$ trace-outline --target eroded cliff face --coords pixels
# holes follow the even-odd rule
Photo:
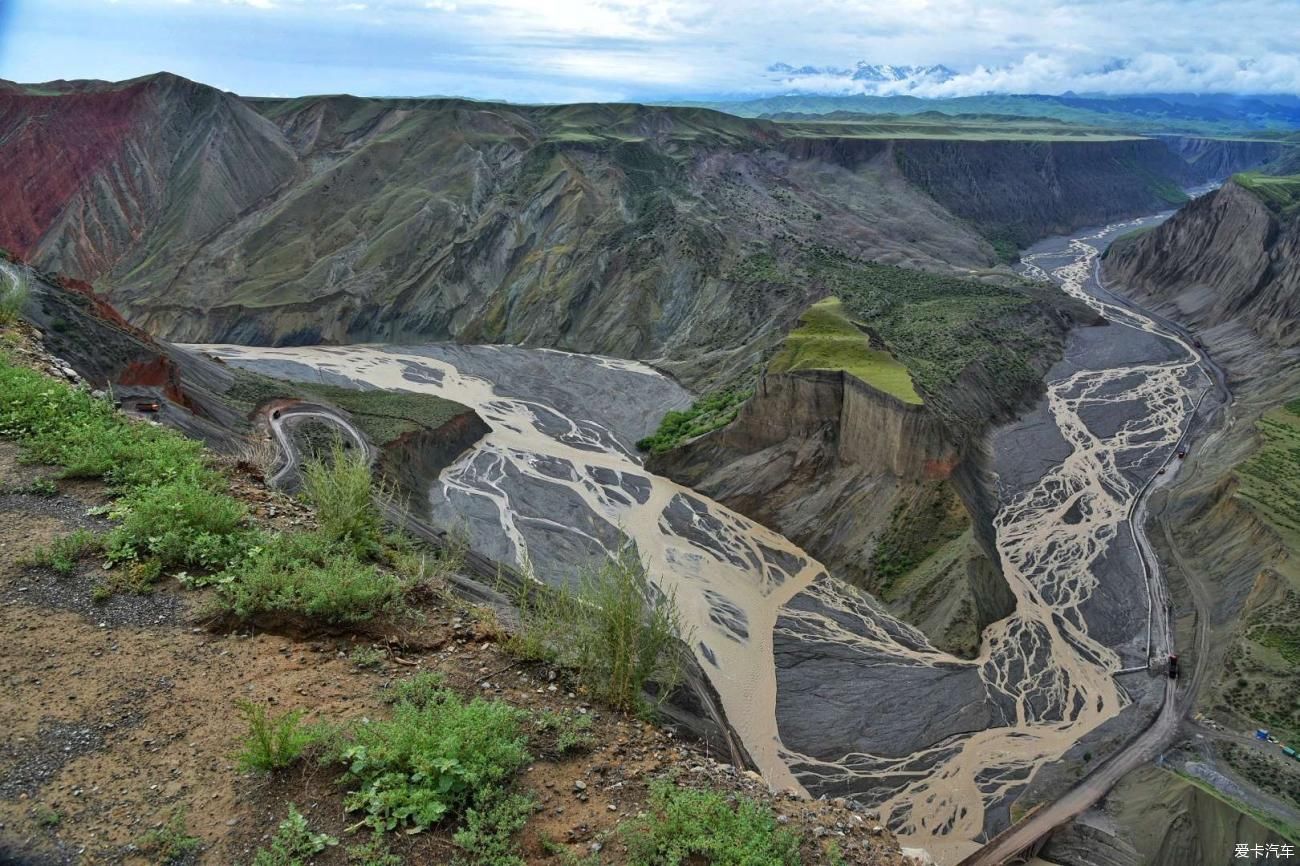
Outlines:
[[[1044,857],[1063,866],[1213,866],[1232,861],[1236,844],[1280,845],[1286,841],[1281,836],[1219,798],[1167,770],[1147,766],[1127,775],[1109,794],[1103,804],[1054,832],[1043,852]]]
[[[991,511],[975,468],[979,459],[963,460],[963,446],[946,422],[924,406],[906,404],[840,371],[807,370],[762,376],[754,394],[733,423],[649,460],[647,468],[687,485],[783,533],[819,559],[836,576],[873,591],[897,613],[922,628],[940,646],[961,654],[975,651],[982,626],[1009,613],[1014,601],[972,530],[971,512]],[[879,540],[905,510],[928,514],[937,507],[933,529],[945,536],[926,549],[925,570],[917,579],[886,585],[872,559]]]
[[[1202,183],[1256,165],[1276,156],[1277,148],[1250,143],[1181,139],[1182,149],[1153,138],[1095,142],[941,141],[900,141],[893,145],[896,160],[906,177],[954,213],[978,225],[987,236],[1006,239],[1023,246],[1044,237],[1137,214],[1157,211],[1186,200],[1181,187]]]
[[[120,83],[82,82],[28,92],[20,87],[0,87],[0,141],[7,167],[0,180],[3,217],[0,221],[0,246],[40,267],[92,281],[122,266],[125,258],[167,251],[174,255],[226,224],[292,177],[295,159],[277,127],[234,96],[167,73]]]
[[[1194,331],[1240,385],[1260,378],[1264,370],[1275,370],[1295,362],[1300,341],[1300,246],[1300,220],[1284,218],[1248,189],[1232,182],[1188,204],[1163,225],[1129,242],[1117,245],[1104,259],[1104,278],[1124,292]]]
[[[1145,209],[1188,177],[1189,165],[1158,141],[1086,142],[879,141],[804,135],[795,128],[703,110],[617,105],[522,107],[445,100],[315,97],[291,100],[248,100],[163,74],[117,85],[102,82],[0,87],[0,141],[17,166],[0,188],[1,243],[36,263],[94,281],[132,321],[165,338],[184,341],[298,344],[323,342],[454,340],[515,343],[658,360],[693,386],[724,380],[754,365],[812,298],[797,287],[755,289],[728,278],[734,264],[762,249],[779,256],[824,246],[851,257],[947,273],[988,275],[1013,241]],[[45,159],[49,152],[68,152],[64,162]]]

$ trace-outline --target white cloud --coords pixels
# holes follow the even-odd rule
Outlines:
[[[58,63],[82,75],[134,66],[162,55],[166,45],[184,61],[176,71],[200,78],[215,68],[243,92],[349,90],[377,93],[459,93],[480,97],[565,99],[580,91],[635,99],[769,93],[792,89],[834,93],[858,87],[833,74],[789,74],[777,78],[766,69],[777,60],[800,66],[851,68],[857,62],[904,65],[945,64],[961,74],[947,82],[929,81],[911,92],[939,95],[1003,92],[1210,90],[1245,92],[1300,92],[1298,0],[187,0],[41,0],[60,10],[30,17],[30,27],[48,40],[55,19],[63,38],[90,49]],[[57,61],[25,49],[36,42],[14,29],[9,43],[34,69],[49,70]],[[0,76],[26,77],[10,60]],[[281,71],[269,79],[263,70],[272,64]]]

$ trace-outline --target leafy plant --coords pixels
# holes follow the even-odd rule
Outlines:
[[[264,614],[299,615],[333,625],[353,624],[371,619],[381,613],[402,611],[405,586],[398,578],[358,559],[351,549],[335,547],[321,535],[313,533],[283,533],[254,548],[245,559],[216,578],[218,605],[243,621]]]
[[[351,846],[347,849],[348,861],[358,866],[403,866],[404,861],[401,857],[391,852],[387,837],[379,833],[373,833],[369,842],[362,845]]]
[[[247,511],[242,503],[223,493],[215,492],[187,478],[137,488],[121,499],[111,514],[121,522],[107,537],[108,558],[115,561],[155,559],[164,567],[185,566],[215,570],[223,568],[239,557],[256,536],[254,532],[243,526]]]
[[[634,548],[628,547],[600,567],[581,576],[577,589],[532,587],[519,599],[521,627],[510,639],[511,650],[526,658],[544,659],[575,670],[584,685],[617,710],[650,710],[643,695],[652,681],[661,697],[666,697],[685,675],[681,620],[674,593],[664,594],[650,582]]]
[[[51,479],[42,477],[35,479],[23,487],[16,490],[13,492],[43,497],[53,497],[57,495],[59,491],[56,483]]]
[[[383,650],[373,646],[357,646],[349,653],[349,660],[357,667],[363,669],[371,669],[381,667],[387,656]]]
[[[553,752],[561,756],[572,752],[589,750],[593,744],[591,716],[583,714],[571,714],[558,712],[551,710],[543,710],[534,717],[534,726],[539,732],[553,736]]]
[[[237,701],[238,710],[248,724],[249,732],[244,742],[243,748],[237,757],[241,769],[266,772],[287,768],[297,762],[307,748],[319,739],[317,733],[301,723],[304,711],[300,709],[288,711],[274,717],[265,705],[246,700]]]
[[[43,805],[39,805],[33,808],[33,815],[38,825],[43,828],[48,829],[52,829],[60,825],[63,819],[63,815],[58,811],[50,807]]]
[[[408,703],[418,707],[423,707],[445,695],[445,678],[441,673],[430,671],[420,671],[413,676],[393,682],[385,699],[389,703]]]
[[[84,528],[78,528],[68,535],[57,538],[47,546],[39,547],[31,553],[29,561],[33,565],[48,567],[63,575],[70,575],[75,571],[81,558],[85,556],[103,549],[104,541],[102,537]]]
[[[416,831],[458,815],[507,782],[530,759],[522,728],[526,715],[503,702],[475,699],[466,704],[451,691],[442,691],[422,706],[400,700],[391,719],[359,725],[339,748],[336,758],[346,766],[345,780],[356,787],[346,797],[346,808],[364,813],[363,823],[382,833],[404,826]]]
[[[770,810],[747,798],[740,797],[734,806],[722,795],[716,792],[678,788],[670,783],[659,781],[652,784],[649,813],[625,824],[621,831],[628,853],[629,862],[635,866],[677,866],[705,861],[713,866],[750,866],[757,863],[766,866],[799,866],[799,838],[790,831],[779,828]]]
[[[464,825],[453,835],[453,841],[466,852],[456,861],[467,866],[524,866],[525,862],[518,852],[513,838],[526,824],[533,811],[535,801],[528,795],[502,793],[468,809],[465,814]]]
[[[258,851],[252,862],[252,866],[303,866],[310,857],[338,844],[338,840],[328,834],[312,832],[305,817],[298,811],[295,805],[290,804],[288,816],[281,821],[269,847]]]
[[[188,834],[185,821],[185,810],[174,811],[162,826],[151,830],[144,834],[137,843],[144,852],[154,855],[155,862],[164,866],[182,861],[201,847],[201,840]]]

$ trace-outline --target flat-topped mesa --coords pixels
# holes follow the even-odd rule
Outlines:
[[[929,406],[905,402],[840,370],[802,370],[765,374],[734,422],[649,459],[646,467],[705,494],[791,538],[829,568],[835,576],[875,592],[897,614],[919,626],[940,647],[963,655],[975,652],[983,626],[1011,612],[1013,601],[972,531],[972,523],[988,524],[993,512],[975,459],[962,461],[962,447],[949,425]],[[924,566],[926,575],[914,585],[903,588],[900,573]]]
[[[754,397],[743,407],[735,422],[692,443],[694,449],[711,447],[746,454],[794,442],[810,442],[823,438],[837,462],[914,481],[947,476],[957,461],[957,453],[943,422],[922,405],[906,403],[865,383],[842,370],[801,370],[788,373],[768,373],[759,380]]]

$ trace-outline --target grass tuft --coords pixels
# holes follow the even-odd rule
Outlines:
[[[348,625],[367,621],[386,613],[401,613],[404,609],[405,583],[397,577],[357,557],[351,548],[337,546],[318,533],[284,533],[270,538],[242,561],[217,577],[217,604],[223,610],[244,621],[267,615],[298,615],[330,625]]]
[[[321,533],[332,542],[350,547],[358,556],[370,556],[379,552],[382,533],[382,519],[373,501],[375,492],[370,468],[364,456],[347,451],[337,439],[326,459],[310,461],[303,469],[304,495],[316,511]]]
[[[32,552],[29,561],[31,565],[47,567],[65,576],[75,572],[82,557],[104,550],[104,539],[99,535],[83,528],[78,528],[68,535],[56,539],[50,545],[41,547]]]
[[[177,810],[163,825],[144,834],[138,841],[138,845],[145,853],[153,855],[152,862],[165,866],[181,862],[199,850],[202,844],[199,838],[189,835],[186,826],[184,810]]]
[[[27,303],[30,294],[26,278],[19,271],[11,272],[0,270],[0,325],[11,324],[19,319]]]
[[[267,773],[287,768],[297,762],[309,746],[318,741],[320,734],[301,723],[304,713],[302,709],[288,711],[274,717],[265,705],[246,700],[237,701],[237,708],[248,724],[249,733],[237,758],[241,770]]]
[[[647,687],[653,682],[662,701],[684,678],[684,637],[675,595],[662,593],[649,579],[634,549],[629,547],[597,569],[582,575],[576,588],[531,587],[519,599],[521,627],[508,641],[512,651],[525,658],[545,660],[574,670],[587,688],[614,709],[647,712],[654,708],[646,700]]]

